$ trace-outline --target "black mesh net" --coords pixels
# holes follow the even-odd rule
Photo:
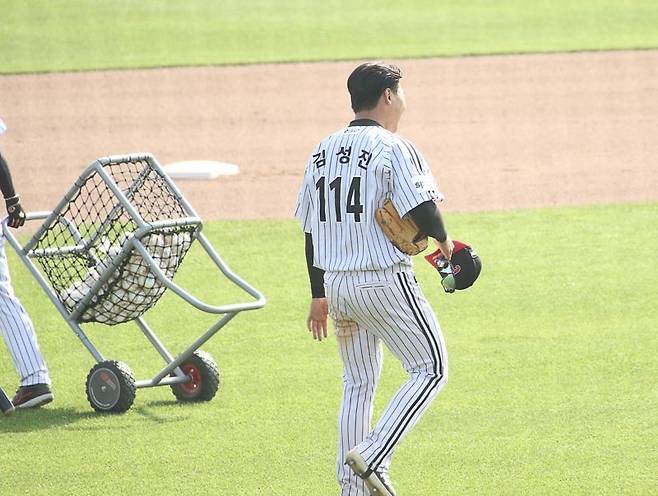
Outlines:
[[[38,263],[60,301],[70,313],[75,309],[84,310],[76,320],[80,322],[98,322],[113,325],[131,320],[143,314],[159,300],[166,288],[157,278],[141,255],[130,243],[138,227],[124,206],[107,185],[98,172],[94,171],[76,190],[68,203],[57,213],[28,255]],[[169,187],[162,176],[145,160],[131,160],[104,167],[128,199],[131,205],[147,223],[188,217],[178,198]],[[171,279],[175,274],[196,235],[199,225],[180,222],[174,227],[154,229],[141,237],[140,241],[164,273]]]

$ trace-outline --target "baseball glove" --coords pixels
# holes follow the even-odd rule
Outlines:
[[[409,255],[415,255],[421,252],[427,248],[427,237],[420,232],[412,218],[401,218],[391,200],[386,200],[383,206],[376,211],[375,218],[386,236],[399,250]]]

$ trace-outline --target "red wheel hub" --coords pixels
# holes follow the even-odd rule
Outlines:
[[[186,364],[181,367],[182,371],[192,379],[188,382],[179,385],[184,392],[188,394],[195,394],[199,389],[201,385],[202,379],[201,374],[198,368],[193,364]]]

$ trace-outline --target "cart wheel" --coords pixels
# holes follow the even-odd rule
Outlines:
[[[170,386],[174,395],[179,401],[188,402],[210,401],[215,395],[219,387],[219,374],[218,367],[212,357],[208,353],[201,351],[196,351],[184,362],[179,366],[191,379],[189,382],[176,384]]]
[[[123,413],[131,407],[135,398],[136,393],[135,380],[131,369],[124,363],[116,361],[105,361],[96,364],[90,371],[87,377],[86,386],[87,397],[90,404],[95,411],[102,412]]]

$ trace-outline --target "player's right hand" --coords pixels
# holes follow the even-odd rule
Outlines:
[[[323,338],[327,338],[327,328],[328,306],[327,298],[312,298],[309,313],[307,320],[307,328],[312,334],[314,338],[321,342]]]
[[[8,226],[14,228],[20,227],[25,223],[26,215],[20,203],[20,200],[17,196],[6,200],[6,206],[8,214]]]
[[[445,241],[441,242],[435,239],[435,241],[443,256],[446,260],[450,260],[452,256],[454,249],[454,244],[451,238],[448,236]]]

